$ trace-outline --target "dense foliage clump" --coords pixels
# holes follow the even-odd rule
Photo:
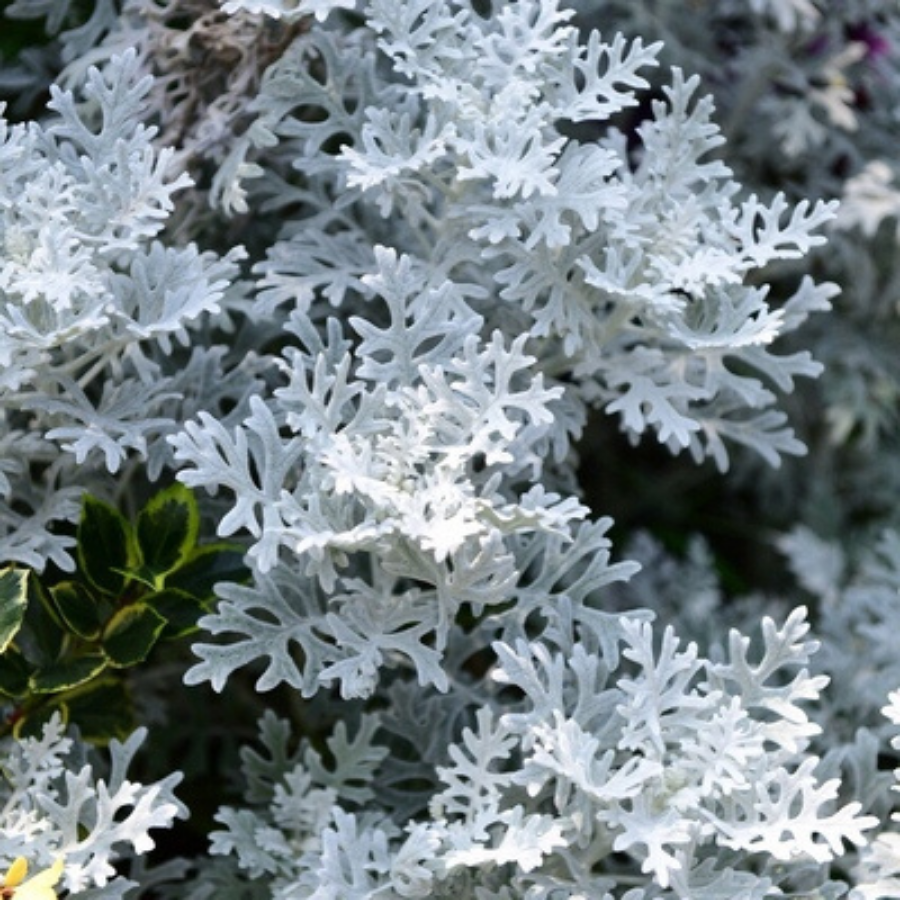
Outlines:
[[[893,181],[900,17],[862,2],[701,0],[684,5],[541,0],[100,0],[92,5],[14,0],[0,75],[0,383],[0,655],[3,896],[114,898],[625,898],[900,897],[900,846],[893,820],[900,670],[892,638],[900,607],[895,273],[900,195]]]

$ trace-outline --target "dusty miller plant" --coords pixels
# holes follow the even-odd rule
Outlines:
[[[829,242],[806,258],[804,266],[841,285],[832,315],[811,320],[802,341],[826,367],[822,377],[801,387],[790,419],[812,452],[796,471],[805,477],[777,478],[767,496],[768,506],[784,508],[784,521],[797,517],[827,540],[875,523],[875,531],[895,525],[898,370],[894,350],[897,325],[897,162],[893,134],[898,86],[897,49],[900,44],[900,28],[894,8],[866,0],[769,3],[698,3],[688,17],[674,4],[602,2],[578,4],[580,24],[586,28],[613,21],[625,34],[663,42],[662,60],[699,74],[714,98],[728,145],[727,158],[745,188],[765,197],[782,190],[792,200],[839,198],[839,213],[826,227]],[[753,475],[757,485],[764,474],[758,468]]]
[[[614,559],[609,517],[595,517],[579,487],[578,443],[589,421],[727,471],[734,456],[755,455],[773,467],[806,452],[780,401],[823,368],[802,345],[809,315],[826,312],[839,289],[802,269],[836,215],[834,202],[747,188],[732,170],[714,104],[690,68],[666,65],[664,44],[616,33],[615,17],[584,33],[557,0],[484,3],[380,0],[99,2],[82,28],[39,0],[16,0],[9,14],[47,19],[63,69],[41,122],[3,125],[1,349],[5,563],[72,568],[70,522],[82,491],[129,498],[129,482],[175,478],[195,491],[217,536],[244,541],[250,579],[223,581],[193,640],[182,689],[252,690],[260,717],[258,742],[241,750],[242,793],[220,798],[207,853],[167,895],[200,898],[526,897],[759,898],[789,894],[868,897],[892,880],[893,840],[889,831],[863,850],[890,811],[890,790],[877,769],[878,735],[846,724],[846,747],[830,747],[814,713],[829,681],[804,607],[788,601],[726,604],[714,590],[702,548],[695,552],[696,597],[662,577],[691,569],[645,544],[656,571]],[[2,853],[44,866],[63,860],[58,890],[106,890],[112,873],[58,834],[53,816],[39,843],[14,835]],[[813,5],[750,5],[784,32],[801,25]],[[134,805],[141,836],[185,810]],[[793,562],[822,547],[800,530],[781,542]],[[38,782],[22,786],[26,810],[60,809]],[[886,667],[867,708],[879,710],[896,685]],[[287,694],[298,723],[266,710],[267,698]],[[150,846],[139,836],[118,858],[123,866]],[[678,636],[675,624],[706,631],[703,645]],[[10,761],[29,748],[23,736],[6,748]],[[131,872],[145,893],[158,877]],[[44,741],[76,741],[46,728]],[[174,716],[159,729],[191,728]]]

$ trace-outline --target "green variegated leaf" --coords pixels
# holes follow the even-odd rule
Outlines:
[[[103,608],[104,604],[79,582],[67,581],[56,585],[49,590],[58,613],[66,625],[73,633],[86,640],[95,640],[100,634],[105,616],[104,612],[108,615],[111,610]]]
[[[28,579],[28,602],[22,626],[17,642],[28,659],[38,667],[50,665],[61,657],[65,640],[65,632],[48,591],[37,577],[33,577]]]
[[[126,685],[121,678],[106,674],[67,693],[53,703],[64,703],[70,723],[77,726],[83,738],[95,744],[104,745],[112,738],[124,739],[132,732],[135,726],[132,700]]]
[[[0,570],[0,653],[5,652],[21,626],[27,605],[28,587],[28,571],[9,567]]]
[[[102,647],[106,658],[114,667],[127,667],[143,661],[152,649],[166,625],[166,619],[145,602],[138,602],[129,605],[117,611],[107,624],[102,637]]]
[[[0,694],[10,698],[23,696],[27,693],[32,669],[28,662],[15,645],[10,645],[0,656]]]
[[[13,729],[16,738],[40,737],[46,723],[56,714],[60,715],[63,725],[76,725],[82,739],[96,745],[105,745],[113,738],[123,740],[135,727],[132,702],[126,686],[119,677],[101,676],[56,696],[50,697],[48,701],[26,711],[17,721]]]
[[[32,692],[37,694],[46,693],[58,693],[82,685],[98,675],[108,665],[108,661],[104,655],[99,653],[89,653],[72,659],[64,659],[39,668],[31,676],[29,685]]]
[[[84,498],[77,534],[77,552],[80,569],[92,586],[105,593],[115,595],[123,590],[127,581],[126,573],[134,560],[134,540],[131,525],[114,507],[89,495]]]
[[[136,528],[137,538],[141,553],[144,571],[157,578],[175,569],[188,558],[196,543],[199,530],[199,515],[195,499],[191,491],[179,482],[155,495],[140,513]]]
[[[166,588],[161,591],[150,594],[144,597],[144,602],[165,619],[166,625],[160,636],[168,638],[182,636],[196,630],[196,623],[199,617],[207,611],[206,605],[195,596],[185,591],[171,588]]]

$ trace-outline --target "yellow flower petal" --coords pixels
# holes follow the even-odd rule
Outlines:
[[[22,880],[27,872],[27,861],[22,857],[18,857],[10,867],[6,874],[3,884],[0,888],[0,897],[11,897],[15,900],[57,900],[57,894],[54,888],[61,876],[64,868],[64,862],[62,858],[57,859],[52,866],[38,873],[24,882]]]
[[[3,887],[17,887],[23,880],[27,872],[28,864],[26,859],[20,856],[16,858],[10,866],[5,875],[2,884]]]

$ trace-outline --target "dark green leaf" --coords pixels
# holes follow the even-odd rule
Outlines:
[[[89,590],[79,583],[70,581],[60,583],[49,590],[58,614],[69,629],[76,635],[87,640],[95,640],[99,637],[104,620],[111,610],[100,598],[93,595]]]
[[[0,653],[4,652],[17,633],[23,621],[27,605],[28,593],[28,571],[7,567],[0,570]]]
[[[30,688],[33,693],[57,693],[83,684],[97,676],[107,666],[107,660],[102,653],[92,653],[69,659],[64,659],[37,669],[30,678]]]
[[[67,724],[69,719],[67,706],[62,702],[56,702],[52,704],[44,704],[27,712],[19,718],[13,729],[14,736],[20,740],[27,737],[41,738],[44,726],[49,722],[55,712],[59,712],[63,725]]]
[[[83,739],[95,744],[104,745],[112,738],[125,739],[134,727],[133,705],[125,684],[118,677],[102,676],[72,690],[51,698],[25,713],[14,727],[14,735],[18,738],[30,736],[37,737],[42,734],[43,727],[55,713],[59,713],[64,724],[73,724],[77,726]]]
[[[15,646],[10,646],[0,657],[0,694],[12,698],[25,696],[29,689],[29,682],[32,670],[27,661]]]
[[[66,635],[51,598],[41,582],[36,576],[28,579],[28,602],[22,627],[17,636],[16,643],[27,659],[37,666],[49,665],[59,658],[65,641]]]
[[[199,515],[195,498],[187,486],[177,483],[155,495],[141,512],[137,522],[137,536],[144,568],[158,577],[162,576],[176,568],[187,559],[196,544],[199,531]]]
[[[133,730],[135,726],[132,700],[126,686],[120,678],[112,676],[104,676],[56,698],[52,702],[65,704],[69,721],[78,727],[83,738],[95,744],[105,745],[112,738],[125,739]]]
[[[147,595],[143,598],[143,602],[155,609],[166,621],[166,626],[161,636],[167,638],[179,637],[196,630],[196,623],[199,617],[207,611],[205,604],[195,597],[185,591],[167,588],[161,591]]]
[[[237,544],[218,543],[204,546],[196,549],[184,564],[170,574],[166,579],[166,587],[176,588],[186,592],[201,600],[211,600],[214,596],[213,587],[218,583],[223,581],[240,583],[249,580],[249,571],[243,560],[247,549]]]
[[[115,596],[123,591],[127,578],[125,573],[134,562],[132,529],[127,520],[112,506],[91,496],[85,496],[77,534],[77,556],[82,573],[96,589]]]
[[[166,625],[166,620],[145,602],[138,602],[124,607],[117,611],[107,624],[102,639],[102,648],[112,666],[122,667],[131,666],[144,660],[155,644]]]

